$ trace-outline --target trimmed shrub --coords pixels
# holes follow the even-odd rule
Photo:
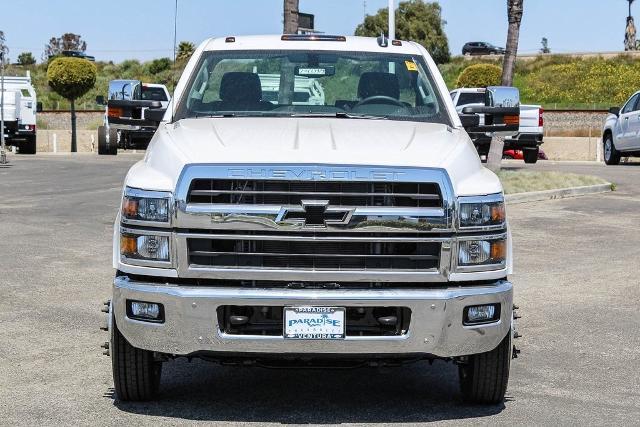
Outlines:
[[[476,64],[469,66],[462,71],[459,76],[456,83],[457,87],[483,87],[501,85],[502,70],[499,66],[491,64]]]
[[[49,86],[57,93],[68,100],[74,100],[80,97],[89,91],[95,85],[97,70],[95,64],[85,59],[70,57],[61,57],[52,61],[49,65],[47,71],[47,78]]]

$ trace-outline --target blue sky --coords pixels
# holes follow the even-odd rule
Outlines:
[[[130,58],[145,60],[157,57],[172,56],[174,0],[23,0],[13,1],[5,0],[0,15],[0,30],[5,31],[11,59],[15,60],[20,52],[32,51],[38,60],[48,39],[66,32],[81,34],[88,44],[87,52],[100,60],[113,60],[117,62]],[[521,53],[539,50],[541,37],[547,37],[552,52],[599,51],[617,51],[623,48],[624,28],[627,6],[626,0],[524,0],[525,7],[520,44]],[[210,36],[279,33],[282,27],[282,0],[179,0],[178,40],[188,40],[197,43]],[[506,38],[506,0],[440,0],[452,54],[458,54],[465,41],[482,40],[503,46]],[[363,21],[364,9],[363,0],[300,0],[300,11],[316,14],[316,29],[335,34],[352,34],[357,24]],[[387,5],[387,0],[366,0],[366,10],[370,14]],[[640,17],[640,4],[635,4],[634,13]]]

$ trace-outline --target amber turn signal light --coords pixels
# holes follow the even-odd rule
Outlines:
[[[492,222],[498,223],[500,222],[504,222],[506,217],[505,212],[504,204],[500,203],[501,204],[497,204],[491,205],[491,218]]]
[[[123,112],[122,108],[117,108],[111,107],[107,109],[107,113],[108,117],[117,118],[121,117],[123,114]]]
[[[491,246],[490,257],[493,260],[498,260],[502,261],[502,260],[506,259],[506,240],[497,240],[491,242]]]
[[[519,115],[505,115],[503,120],[505,125],[519,125],[520,121],[520,119]]]
[[[121,235],[120,240],[120,250],[121,254],[127,256],[131,256],[137,253],[137,241],[136,237],[127,235]]]
[[[122,204],[122,214],[127,218],[136,218],[138,213],[138,200],[136,199],[124,198]]]

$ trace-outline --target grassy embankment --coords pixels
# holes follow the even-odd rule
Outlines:
[[[504,188],[505,194],[510,194],[557,189],[604,184],[608,182],[596,176],[583,175],[567,173],[551,172],[542,172],[517,170],[513,171],[509,170],[502,170],[498,174]]]
[[[620,106],[639,88],[640,76],[640,59],[622,54],[618,57],[607,59],[599,57],[585,59],[559,55],[541,56],[533,60],[517,60],[514,85],[520,89],[522,103],[541,104],[547,109],[563,108],[580,109],[606,109],[612,106]],[[454,88],[459,74],[466,66],[477,63],[500,63],[501,59],[474,59],[454,58],[451,62],[440,66],[441,71],[449,88]]]

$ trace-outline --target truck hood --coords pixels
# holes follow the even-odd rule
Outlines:
[[[440,124],[381,120],[309,118],[200,118],[182,120],[173,124],[161,124],[150,145],[145,158],[130,171],[127,182],[132,187],[163,190],[173,190],[184,166],[189,164],[310,164],[424,167],[446,169],[458,195],[485,194],[500,192],[502,188],[497,178],[482,166],[472,143],[464,131]]]

